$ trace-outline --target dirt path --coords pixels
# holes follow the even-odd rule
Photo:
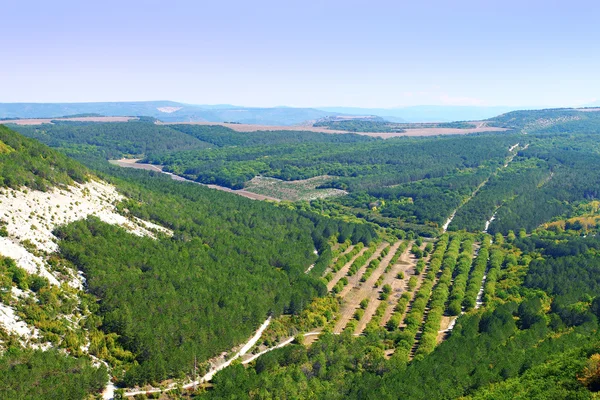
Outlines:
[[[333,263],[335,263],[341,256],[345,255],[350,252],[355,248],[355,245],[350,245],[347,249],[342,252],[335,260]]]
[[[327,285],[328,292],[329,290],[330,292],[340,279],[347,275],[349,269],[353,262],[360,256],[369,248],[365,247],[358,252],[355,256],[351,258],[351,260],[346,263],[340,270],[336,272],[333,278]]]
[[[482,232],[484,233],[488,233],[489,226],[491,225],[491,224],[495,219],[497,212],[500,207],[497,207],[496,209],[489,220],[487,221],[486,221],[484,229]]]
[[[371,261],[375,259],[380,255],[382,250],[389,244],[385,242],[379,245],[373,255],[367,259],[365,263],[361,266],[353,276],[348,276],[348,285],[345,286],[339,294],[340,297],[345,298],[350,291],[355,287],[361,285],[360,279],[366,268]],[[371,277],[372,278],[375,274],[375,270],[371,276]]]
[[[361,300],[369,296],[373,292],[377,293],[377,289],[372,288],[375,282],[381,274],[387,264],[382,262],[376,270],[372,274],[366,282],[361,283],[360,278],[365,270],[370,261],[378,257],[387,243],[382,243],[377,249],[375,253],[371,256],[357,272],[357,273],[349,278],[349,282],[339,295],[343,300],[340,312],[340,316],[333,330],[334,333],[341,333],[347,324],[352,318]]]
[[[218,372],[230,365],[235,360],[245,355],[258,341],[261,337],[263,333],[269,325],[271,321],[271,316],[269,316],[258,329],[250,339],[237,350],[231,358],[225,359],[226,356],[220,356],[209,360],[212,366],[208,372],[202,377],[196,380],[182,386],[183,389],[189,389],[200,384],[210,381],[214,376]],[[141,394],[159,393],[176,389],[177,385],[176,383],[172,383],[165,388],[152,388],[141,390],[132,390],[126,391],[125,396],[130,397]]]
[[[483,299],[484,289],[487,278],[487,272],[486,272],[483,277],[481,284],[480,289],[477,295],[475,309],[476,309],[480,308],[483,304]]]
[[[374,315],[377,309],[382,302],[379,298],[381,292],[378,288],[374,288],[374,284],[380,277],[384,277],[380,287],[386,284],[394,285],[394,281],[399,281],[396,278],[399,268],[399,264],[397,263],[391,267],[390,271],[386,273],[385,270],[402,242],[398,241],[391,248],[387,256],[383,258],[378,269],[374,272],[368,280],[361,285],[366,285],[366,289],[370,289],[369,297],[369,303],[362,318],[361,318],[354,333],[361,334]],[[393,289],[390,296],[391,297],[395,293]],[[372,280],[373,284],[369,285]]]
[[[430,255],[425,259],[426,265],[424,269],[421,274],[417,276],[417,283],[414,289],[411,293],[411,296],[407,307],[402,316],[400,326],[401,328],[405,327],[404,320],[410,311],[417,292],[418,292],[421,287],[426,275],[430,268],[429,265],[429,261]],[[408,274],[407,277],[414,276],[414,267],[418,261],[413,255],[409,252],[404,260],[405,262],[413,264],[413,267],[407,270]]]
[[[127,168],[148,170],[160,172],[170,176],[173,180],[189,182],[201,185],[213,189],[231,193],[254,200],[269,200],[279,202],[280,199],[264,195],[262,195],[250,192],[243,189],[235,190],[222,186],[210,184],[204,184],[164,171],[162,166],[159,166],[151,164],[138,163],[139,159],[123,159],[119,160],[108,160],[111,164]]]
[[[477,194],[489,181],[493,176],[497,175],[500,170],[507,167],[511,163],[518,153],[519,152],[514,150],[517,149],[518,150],[519,142],[508,149],[511,154],[507,157],[504,165],[493,172],[480,184],[476,188],[470,196],[465,200],[455,209],[442,227],[444,233],[446,232],[449,226],[452,222],[458,211],[467,204],[470,200],[474,198]],[[527,149],[529,145],[525,145],[523,150]],[[486,231],[489,226],[486,222]],[[493,219],[493,217],[489,222],[490,224]]]
[[[392,294],[388,301],[388,305],[379,325],[384,327],[391,317],[394,311],[394,309],[404,291],[406,291],[408,281],[414,273],[414,267],[416,266],[417,260],[414,256],[411,255],[410,250],[414,242],[411,241],[406,249],[399,258],[390,272],[391,276],[387,276],[383,284],[389,283],[392,287]],[[396,277],[399,272],[404,272],[404,279],[397,279]]]
[[[438,345],[446,338],[448,334],[453,328],[458,317],[459,316],[443,316],[442,319],[436,340]]]

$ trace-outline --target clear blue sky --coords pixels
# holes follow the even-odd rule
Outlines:
[[[0,102],[52,102],[150,100],[166,99],[198,104],[226,103],[250,106],[344,106],[387,107],[427,104],[533,106],[568,106],[600,102],[600,2],[539,0],[417,1],[288,0],[284,1],[172,0],[121,1],[3,0],[0,10]]]

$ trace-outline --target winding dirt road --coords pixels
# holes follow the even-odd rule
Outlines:
[[[164,171],[162,166],[152,165],[154,164],[138,163],[139,159],[122,159],[118,160],[108,160],[111,164],[127,168],[140,169],[160,172],[170,176],[173,180],[189,182],[201,185],[213,189],[231,193],[254,200],[269,200],[279,202],[280,199],[247,191],[243,189],[236,190],[221,186],[212,184],[205,184],[191,180],[169,172]]]

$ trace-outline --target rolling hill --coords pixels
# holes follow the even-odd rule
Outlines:
[[[231,122],[268,125],[292,125],[333,115],[338,115],[339,113],[324,111],[311,108],[293,108],[289,107],[257,108],[224,105],[216,106],[202,106],[186,104],[169,101],[148,101],[143,102],[65,103],[0,103],[0,118],[4,119],[21,118],[49,118],[76,115],[131,116],[145,116],[155,118],[165,122],[185,122],[198,121],[221,122]]]

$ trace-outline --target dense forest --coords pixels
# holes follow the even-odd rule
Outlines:
[[[487,122],[490,126],[496,126],[508,128],[528,134],[558,134],[573,133],[577,132],[582,133],[600,133],[600,113],[594,112],[597,108],[587,109],[555,109],[533,110],[522,110],[510,112],[489,119]]]
[[[13,347],[0,356],[0,394],[2,398],[7,400],[36,399],[83,399],[92,394],[97,394],[104,388],[107,378],[107,372],[105,367],[95,368],[87,359],[78,359],[67,356],[56,350],[43,351],[39,350],[24,350]]]
[[[200,398],[474,398],[590,398],[600,387],[598,319],[600,314],[598,215],[600,176],[599,113],[568,110],[517,111],[489,120],[488,124],[510,128],[508,132],[443,137],[378,139],[352,134],[281,131],[238,132],[222,126],[158,125],[148,118],[126,123],[66,123],[18,128],[21,132],[84,162],[88,168],[52,149],[0,127],[0,186],[45,191],[98,176],[114,185],[127,198],[115,207],[130,219],[139,218],[167,227],[173,234],[156,233],[156,238],[136,236],[92,216],[55,229],[60,252],[47,257],[61,261],[61,268],[76,268],[86,275],[83,303],[92,316],[79,326],[93,333],[88,353],[107,360],[119,385],[159,384],[167,378],[183,379],[199,363],[243,343],[269,315],[274,318],[271,330],[297,336],[293,344],[270,351],[247,365],[236,363],[216,375],[209,390],[195,393]],[[14,398],[31,381],[31,399],[49,393],[75,393],[71,399],[100,391],[106,380],[105,368],[94,368],[78,346],[63,346],[70,354],[26,350],[0,330],[0,340],[7,349],[0,358],[5,397]],[[293,202],[260,202],[178,181],[158,172],[125,169],[107,164],[107,158],[139,157],[199,183],[211,183],[238,189],[258,175],[289,181],[325,176],[321,187],[346,190],[343,196]],[[37,276],[24,274],[12,260],[3,259],[0,269],[0,294],[3,301],[17,302],[10,292],[31,291],[46,304],[59,304],[59,290]],[[359,286],[378,273],[376,297],[362,301],[339,336],[331,333],[351,284]],[[414,265],[394,278],[407,284],[394,290],[383,278],[396,264]],[[318,339],[306,347],[300,333],[317,329]],[[372,317],[358,338],[352,334],[364,315]],[[272,346],[285,337],[267,335],[262,345]],[[456,317],[455,325],[440,336],[440,325]],[[41,309],[32,300],[20,312]],[[394,243],[401,251],[387,256]],[[441,234],[443,223],[449,223],[448,232]]]
[[[303,272],[313,263],[328,263],[324,243],[334,234],[344,240],[363,241],[367,245],[376,234],[368,225],[359,226],[311,215],[304,216],[296,212],[193,185],[148,176],[134,183],[121,183],[121,189],[131,200],[120,205],[135,216],[156,222],[175,231],[173,237],[156,240],[137,237],[92,218],[71,224],[59,230],[61,254],[86,273],[89,291],[100,299],[104,331],[118,333],[121,344],[133,353],[140,366],[130,369],[123,380],[129,384],[157,381],[189,370],[194,354],[202,360],[228,349],[248,337],[267,316],[300,312],[313,297],[325,294],[325,288],[321,280]],[[314,248],[323,249],[320,260],[313,254]],[[202,318],[190,318],[192,314]]]
[[[523,228],[531,231],[544,222],[554,219],[568,212],[579,204],[595,200],[599,198],[600,173],[598,168],[600,161],[600,150],[596,135],[590,134],[564,134],[550,138],[540,137],[525,150],[518,154],[528,159],[524,164],[525,168],[534,165],[538,171],[531,171],[538,176],[523,185],[529,190],[519,189],[518,195],[506,202],[498,209],[497,220],[490,227],[491,232],[506,232]],[[513,189],[519,181],[519,178],[514,174]]]
[[[598,390],[598,324],[599,308],[593,299],[598,295],[597,276],[597,239],[580,239],[566,236],[557,244],[555,239],[522,238],[515,241],[516,247],[508,243],[495,244],[491,252],[508,252],[506,264],[500,265],[494,295],[491,291],[484,310],[470,312],[461,317],[449,338],[438,346],[431,354],[408,363],[394,356],[389,360],[384,357],[385,348],[380,336],[369,334],[357,339],[348,334],[323,336],[308,349],[302,346],[293,346],[272,352],[258,360],[252,368],[237,366],[225,370],[214,378],[215,390],[202,395],[207,398],[243,397],[250,392],[252,397],[269,398],[293,397],[338,399],[355,398],[409,398],[413,399],[476,398],[591,398],[592,392]],[[523,287],[518,284],[522,271],[527,271]],[[541,252],[547,259],[538,258]]]
[[[60,256],[86,274],[87,290],[99,301],[99,307],[90,307],[101,319],[91,321],[108,335],[116,333],[119,346],[92,345],[90,350],[124,369],[125,375],[112,371],[127,384],[155,382],[188,372],[194,357],[201,362],[247,339],[268,315],[297,314],[314,298],[325,294],[326,289],[319,275],[331,260],[330,237],[368,245],[378,235],[370,224],[356,224],[254,201],[195,185],[176,182],[163,175],[144,171],[123,170],[113,167],[101,174],[129,198],[116,206],[123,214],[156,222],[173,231],[173,237],[161,234],[155,239],[139,237],[92,217],[58,228],[55,233],[60,240]],[[77,180],[82,182],[92,174],[79,164],[36,142],[2,128],[2,164],[6,185],[17,182],[35,189],[47,190],[54,185],[65,185]],[[13,283],[25,291],[30,286],[15,278],[21,269],[1,269],[3,287],[10,289]],[[312,263],[314,272],[304,273]]]
[[[465,129],[474,127],[473,123],[463,122],[431,123],[398,123],[390,122],[378,117],[342,119],[345,117],[334,117],[317,121],[313,126],[318,127],[326,127],[332,130],[338,130],[352,132],[399,133],[406,132],[406,129],[433,128],[448,128]]]
[[[351,132],[405,132],[404,128],[399,128],[398,124],[392,123],[379,118],[362,119],[358,118],[359,119],[344,119],[340,120],[334,119],[333,120],[327,119],[321,121],[317,121],[314,125],[316,127],[326,127],[333,130],[339,130]]]
[[[433,139],[429,138],[404,138],[332,144],[319,142],[311,142],[292,145],[229,147],[201,152],[182,152],[156,157],[148,157],[149,162],[165,165],[168,170],[203,183],[213,183],[235,188],[242,188],[245,182],[258,175],[268,176],[285,180],[297,180],[323,175],[335,176],[328,186],[351,191],[365,190],[443,176],[457,170],[477,168],[485,164],[502,162],[510,145],[516,141],[509,136],[476,136],[464,138],[450,137]]]
[[[38,141],[29,139],[16,134],[0,124],[0,187],[9,187],[15,189],[25,186],[37,190],[46,191],[49,187],[69,184],[74,181],[81,183],[86,180],[86,169],[78,163],[67,157],[42,145]]]
[[[51,147],[57,147],[63,149],[69,156],[93,156],[105,159],[116,159],[126,156],[136,156],[140,157],[147,154],[207,148],[212,145],[167,126],[157,125],[151,120],[143,120],[139,121],[105,123],[56,121],[52,124],[45,124],[38,126],[14,126],[15,130],[24,135],[40,141]]]

